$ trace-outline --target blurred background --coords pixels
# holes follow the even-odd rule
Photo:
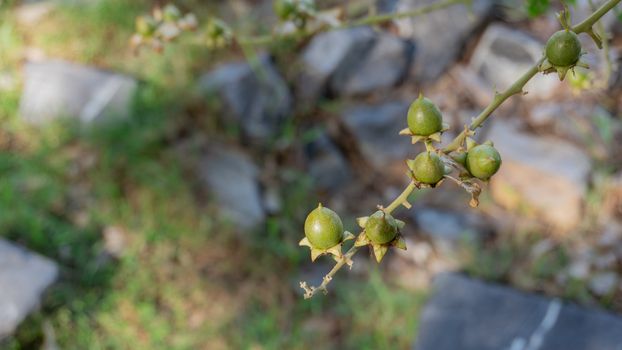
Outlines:
[[[436,103],[453,129],[442,137],[447,142],[490,102],[495,90],[504,90],[541,57],[544,43],[560,27],[554,15],[562,7],[547,1],[475,0],[471,11],[459,3],[419,17],[394,21],[380,28],[360,27],[330,32],[299,40],[273,40],[266,45],[218,50],[206,48],[199,34],[187,33],[158,53],[147,48],[134,53],[130,45],[136,18],[167,2],[143,0],[0,0],[0,349],[621,349],[622,333],[622,75],[619,70],[622,26],[620,8],[606,16],[596,30],[612,39],[599,51],[586,34],[581,36],[591,70],[578,69],[562,83],[555,75],[537,76],[526,88],[528,95],[510,98],[478,134],[478,141],[492,140],[504,159],[501,170],[484,188],[479,208],[469,208],[469,195],[452,183],[413,194],[411,210],[399,209],[395,216],[404,221],[408,251],[390,251],[379,266],[363,248],[350,271],[339,271],[327,294],[303,301],[300,280],[317,284],[332,265],[326,256],[311,264],[307,247],[299,247],[305,215],[321,202],[340,214],[347,229],[356,232],[355,218],[370,214],[378,204],[389,204],[408,182],[404,161],[422,150],[396,134],[406,126],[406,109],[421,91]],[[199,18],[199,33],[206,16],[218,16],[239,32],[254,35],[269,33],[278,24],[269,0],[178,0],[175,5]],[[421,0],[335,1],[317,1],[320,10],[339,8],[352,17],[412,9],[435,1]],[[586,17],[595,4],[580,0],[571,3],[574,24]]]

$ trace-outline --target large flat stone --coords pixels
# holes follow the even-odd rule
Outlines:
[[[374,31],[367,27],[361,27],[343,30],[331,31],[315,36],[310,43],[305,49],[301,57],[302,71],[297,83],[298,94],[303,101],[312,102],[325,93],[329,86],[331,78],[339,71],[346,70],[368,52],[374,44],[375,38]]]
[[[419,330],[414,349],[419,350],[558,350],[562,349],[585,350],[619,349],[622,345],[622,317],[599,310],[584,308],[570,304],[565,304],[558,300],[521,292],[508,287],[486,283],[456,274],[442,274],[437,277],[434,283],[434,294],[423,310]]]
[[[487,138],[493,141],[501,155],[503,163],[499,171],[491,180],[492,195],[497,202],[511,210],[525,209],[534,213],[557,229],[564,231],[574,228],[580,221],[582,214],[583,200],[585,196],[591,168],[590,159],[583,150],[567,142],[557,138],[531,135],[519,130],[510,123],[502,120],[494,120]]]
[[[350,96],[370,93],[375,91],[388,89],[396,85],[405,79],[412,61],[414,52],[414,44],[394,35],[384,33],[375,35],[373,45],[366,54],[353,58],[336,71],[331,81],[331,92],[336,95],[343,96]]]
[[[0,339],[10,335],[27,316],[31,312],[38,307],[43,293],[56,279],[58,275],[58,268],[55,263],[37,254],[28,251],[0,238]]]
[[[316,36],[305,49],[301,57],[302,69],[297,84],[298,95],[305,101],[310,102],[327,93],[339,96],[350,96],[371,93],[375,91],[390,88],[404,80],[413,59],[414,45],[409,41],[388,33],[378,33],[367,27],[359,27],[322,33]]]
[[[137,85],[136,80],[127,76],[90,67],[62,61],[53,60],[49,61],[26,63],[24,70],[24,86],[20,104],[20,114],[29,123],[40,125],[61,118],[76,118],[85,123],[107,120],[112,117],[119,118],[126,117],[130,112],[131,104]]]

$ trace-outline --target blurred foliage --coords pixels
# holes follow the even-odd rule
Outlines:
[[[530,17],[535,17],[546,14],[551,8],[551,2],[548,0],[525,0],[525,9],[527,13]],[[561,3],[567,5],[575,5],[577,0],[562,0]]]

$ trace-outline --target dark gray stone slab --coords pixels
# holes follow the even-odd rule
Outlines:
[[[58,269],[55,263],[37,254],[30,252],[7,241],[0,239],[0,339],[10,335],[25,318],[39,305],[42,294],[56,279],[58,275]]]
[[[374,31],[367,27],[359,27],[350,29],[331,31],[317,35],[311,41],[304,51],[301,58],[302,70],[297,82],[297,91],[300,98],[305,101],[312,102],[325,93],[331,82],[332,77],[340,71],[347,71],[352,66],[358,63],[363,56],[370,50],[374,43],[375,37]]]
[[[411,158],[413,150],[409,137],[399,136],[399,131],[407,126],[407,113],[409,104],[401,101],[380,104],[366,105],[359,105],[346,109],[342,116],[343,121],[348,129],[354,136],[363,155],[374,167],[381,169],[397,161],[402,163],[410,154]]]
[[[333,94],[341,96],[351,96],[364,94],[393,87],[405,79],[412,61],[414,52],[414,44],[390,34],[375,34],[373,46],[364,54],[353,58],[336,71],[332,79],[330,88]]]
[[[76,118],[85,123],[106,120],[110,117],[125,117],[130,114],[131,103],[138,83],[133,78],[126,76],[68,62],[54,60],[50,61],[26,63],[24,71],[24,86],[20,104],[20,114],[29,123],[40,125],[61,118]]]
[[[410,67],[414,53],[414,44],[395,35],[384,33],[377,33],[367,26],[328,32],[317,35],[306,48],[301,57],[302,71],[297,83],[298,95],[307,102],[311,102],[327,92],[333,95],[344,96],[367,94],[378,90],[390,88],[403,81]]]
[[[588,309],[573,305],[565,304],[558,300],[517,291],[508,287],[486,283],[456,274],[442,274],[437,277],[434,283],[434,295],[423,310],[419,333],[413,349],[420,350],[588,350],[622,349],[622,317],[599,310]]]
[[[258,66],[254,68],[246,62],[225,64],[200,78],[199,86],[202,92],[219,97],[227,109],[223,116],[226,122],[239,126],[245,135],[254,141],[264,141],[277,134],[281,125],[290,114],[292,105],[292,98],[289,90],[285,82],[267,55],[260,57]]]

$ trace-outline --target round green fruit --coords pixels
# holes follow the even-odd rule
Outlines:
[[[304,227],[305,235],[314,248],[323,249],[331,248],[341,242],[343,235],[343,225],[339,216],[333,211],[320,205],[307,216]]]
[[[428,136],[441,131],[442,129],[442,114],[434,103],[428,99],[420,95],[411,105],[408,111],[407,118],[408,126],[412,134],[420,136]]]
[[[389,214],[387,214],[379,210],[369,217],[365,225],[365,233],[369,240],[377,244],[385,244],[394,240],[398,232],[398,226],[396,220]]]
[[[483,144],[474,147],[467,152],[466,167],[471,175],[482,180],[487,180],[497,172],[501,164],[501,157],[498,151],[490,145]]]
[[[414,177],[420,182],[432,185],[437,183],[444,177],[444,164],[437,154],[429,151],[425,151],[421,153],[414,159],[413,168]]]
[[[545,50],[546,57],[552,65],[562,67],[567,67],[575,65],[578,61],[581,55],[581,44],[578,37],[574,32],[566,30],[560,30],[552,35],[547,42]]]

